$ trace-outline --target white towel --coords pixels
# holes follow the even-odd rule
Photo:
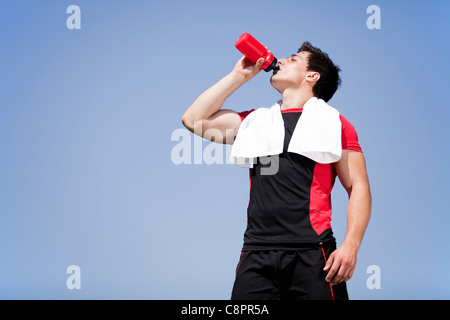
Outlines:
[[[327,104],[324,100],[313,97],[305,103],[302,113],[292,135],[288,148],[288,152],[293,152],[309,158],[319,163],[332,163],[338,161],[341,157],[342,152],[340,115],[338,111]],[[277,155],[283,152],[285,130],[281,110],[281,101],[277,101],[271,108],[259,108],[248,115],[241,124],[231,151],[230,160],[232,164],[249,168],[253,167],[258,157]]]

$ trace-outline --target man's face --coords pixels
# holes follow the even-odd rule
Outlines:
[[[289,57],[285,59],[278,59],[279,70],[275,70],[270,80],[273,87],[281,93],[287,88],[299,88],[305,80],[308,72],[307,69],[307,59],[310,52],[298,52],[300,53],[293,54]]]

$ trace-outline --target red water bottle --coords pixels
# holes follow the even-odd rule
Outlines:
[[[251,61],[255,64],[259,58],[264,58],[265,60],[261,68],[261,69],[267,72],[278,69],[277,65],[277,60],[271,52],[270,52],[259,42],[251,35],[248,33],[243,33],[235,43],[235,47],[242,53]]]

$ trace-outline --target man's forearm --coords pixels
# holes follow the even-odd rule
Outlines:
[[[341,246],[332,253],[327,261],[324,270],[328,272],[326,277],[326,281],[334,285],[344,281],[348,281],[352,276],[356,265],[357,255],[360,245],[371,215],[371,197],[369,185],[363,183],[359,186],[356,182],[349,193],[349,203],[347,213],[347,229],[344,241]]]
[[[350,192],[347,214],[347,229],[344,241],[344,243],[349,243],[355,246],[356,249],[359,250],[360,245],[371,216],[371,207],[372,199],[369,187],[368,185],[364,184],[359,185],[355,184]]]
[[[243,77],[233,72],[223,78],[200,95],[195,101],[186,111],[182,119],[183,123],[188,124],[192,124],[196,121],[207,119],[220,110],[227,98],[242,85],[245,81]]]
[[[261,67],[264,62],[264,58],[260,58],[257,63],[253,63],[244,56],[239,59],[232,72],[201,94],[189,108],[187,109],[182,118],[183,124],[192,131],[196,121],[202,121],[208,119],[219,111],[228,97],[244,83],[250,80],[259,72]]]

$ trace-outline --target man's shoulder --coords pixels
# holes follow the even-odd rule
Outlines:
[[[352,123],[341,114],[340,113],[340,117],[342,128],[342,133],[341,131],[342,139],[342,148],[362,152],[362,149],[359,143],[358,135]]]

